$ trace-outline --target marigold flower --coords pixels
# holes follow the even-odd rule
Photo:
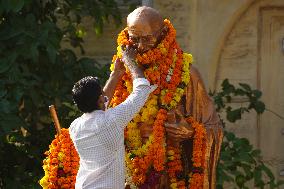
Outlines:
[[[61,130],[61,134],[56,136],[49,147],[50,147],[48,153],[44,153],[48,156],[43,161],[43,168],[45,171],[45,175],[39,182],[41,186],[45,189],[75,188],[75,179],[78,171],[79,165],[79,157],[74,147],[74,145],[69,135],[68,129],[62,128]]]
[[[152,93],[144,106],[141,110],[127,126],[125,131],[126,151],[127,149],[126,158],[127,172],[131,177],[132,183],[137,186],[143,184],[147,176],[147,171],[152,167],[157,171],[161,171],[165,170],[166,158],[168,154],[167,171],[174,188],[185,188],[185,180],[177,181],[175,177],[178,172],[182,171],[182,164],[180,158],[180,150],[168,145],[166,150],[165,139],[165,134],[164,123],[167,118],[167,111],[175,108],[180,101],[184,93],[185,86],[190,82],[190,65],[192,62],[192,55],[183,53],[175,39],[177,33],[169,20],[163,21],[168,28],[168,33],[157,47],[142,54],[138,54],[136,59],[139,64],[148,64],[148,68],[144,72],[147,79],[153,84],[157,84],[158,88]],[[195,125],[195,131],[193,151],[193,165],[204,166],[204,144],[205,134],[203,126],[196,123],[192,118],[191,122]],[[130,73],[127,70],[122,79],[116,87],[113,99],[111,100],[110,107],[114,107],[124,101],[132,90],[132,82]],[[113,63],[117,57],[121,59],[122,53],[121,47],[132,42],[128,40],[128,31],[126,27],[118,36],[117,41],[118,45],[117,49],[117,53],[113,58]],[[153,131],[146,143],[142,145],[139,127],[140,122],[153,128]],[[202,185],[202,177],[192,173],[189,181],[191,184],[189,189],[193,188],[192,182],[198,186]],[[158,104],[160,104],[166,109],[160,108],[159,110]]]

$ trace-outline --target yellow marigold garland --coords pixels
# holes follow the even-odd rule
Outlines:
[[[167,111],[175,108],[184,94],[184,90],[190,79],[190,65],[192,62],[192,55],[182,52],[175,40],[175,30],[168,19],[164,21],[168,28],[168,33],[158,46],[154,49],[152,49],[143,54],[138,54],[136,61],[140,64],[148,64],[148,68],[144,72],[147,79],[153,84],[157,84],[158,88],[152,93],[144,106],[141,110],[128,125],[125,131],[126,150],[127,180],[130,181],[132,188],[141,187],[147,182],[147,175],[150,169],[159,172],[167,169],[171,179],[171,188],[186,188],[186,183],[190,183],[190,189],[195,183],[198,187],[203,181],[203,174],[191,172],[190,179],[188,182],[176,178],[176,173],[182,170],[180,155],[181,151],[169,145],[166,150],[164,123],[167,118]],[[201,125],[192,127],[195,129],[193,159],[194,165],[198,163],[203,157],[199,159],[195,157],[200,157],[200,150],[204,149],[204,143],[200,144],[200,140],[203,140],[205,135],[201,130],[205,131],[204,126]],[[131,93],[132,89],[132,83],[130,74],[128,70],[116,90],[117,94],[127,93]],[[113,58],[113,63],[117,57],[122,59],[122,50],[121,46],[129,45],[127,27],[119,34],[118,41],[117,53]],[[140,123],[146,124],[150,127],[153,127],[153,132],[145,144],[142,144],[139,127]],[[111,106],[113,107],[124,100],[114,95]],[[203,150],[201,154],[204,154]]]
[[[55,138],[49,146],[49,150],[44,154],[48,156],[43,160],[43,167],[45,175],[39,182],[41,186],[45,189],[70,189],[75,188],[76,177],[79,167],[79,157],[77,153],[73,143],[70,137],[68,129],[62,128],[60,135],[56,135]]]

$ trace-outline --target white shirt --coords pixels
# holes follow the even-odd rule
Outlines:
[[[133,81],[133,91],[124,102],[114,108],[110,108],[105,111],[97,110],[90,113],[86,113],[72,122],[70,128],[69,127],[70,136],[79,155],[80,159],[80,166],[77,174],[75,188],[78,189],[123,189],[125,181],[124,164],[124,155],[125,151],[124,146],[124,129],[127,124],[142,107],[145,103],[149,95],[156,87],[150,85],[149,81],[144,78],[138,78]]]

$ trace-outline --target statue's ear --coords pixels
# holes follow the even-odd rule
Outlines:
[[[161,40],[167,35],[168,31],[168,27],[165,25],[164,25],[160,32],[160,33],[157,38],[157,41],[160,42],[160,40]]]
[[[167,32],[168,30],[168,29],[167,25],[164,25],[163,29],[162,27],[162,32]]]
[[[168,26],[166,25],[164,25],[161,31],[162,36],[163,35],[166,35],[168,31]]]

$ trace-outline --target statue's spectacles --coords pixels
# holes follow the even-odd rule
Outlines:
[[[162,30],[163,29],[159,29],[159,30],[154,33],[155,34],[144,36],[129,36],[129,39],[135,44],[139,43],[140,42],[146,44],[152,44],[154,45],[157,41],[157,39],[160,34]]]
[[[157,40],[154,36],[150,35],[146,36],[138,36],[140,37],[136,36],[138,37],[129,36],[129,39],[135,44],[140,43],[138,42],[149,44],[155,43]]]

